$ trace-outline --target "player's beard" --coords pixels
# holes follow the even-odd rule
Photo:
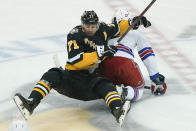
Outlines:
[[[85,33],[89,36],[94,36],[96,32],[87,32]]]

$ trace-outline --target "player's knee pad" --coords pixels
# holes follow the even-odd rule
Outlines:
[[[60,85],[62,80],[63,80],[63,70],[58,68],[53,68],[51,69],[45,73],[43,75],[41,79],[42,80],[48,81],[53,89],[54,86],[55,87],[59,86]]]
[[[143,94],[143,88],[139,88],[138,90],[138,88],[134,88],[130,86],[127,86],[123,88],[127,88],[127,94],[126,99],[133,100],[131,101],[136,101],[140,99],[141,99],[141,98]]]
[[[103,77],[97,77],[93,79],[89,84],[91,88],[96,88],[96,87],[106,83],[110,83],[112,82],[108,79]]]
[[[96,87],[95,85],[95,90],[94,91],[98,93],[100,96],[105,97],[108,93],[109,92],[116,91],[116,89],[112,82],[105,80],[101,80],[103,81],[99,81],[99,83],[97,83]]]

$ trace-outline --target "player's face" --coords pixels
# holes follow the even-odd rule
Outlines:
[[[89,36],[93,36],[96,32],[98,28],[98,24],[84,24],[83,27],[84,32]]]

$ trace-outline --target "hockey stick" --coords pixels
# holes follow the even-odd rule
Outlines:
[[[148,86],[144,86],[144,89],[150,89],[152,87]]]
[[[60,64],[60,63],[59,59],[58,54],[54,54],[53,57],[53,61],[56,67],[59,68],[61,67],[62,68]]]
[[[138,22],[147,11],[155,2],[157,0],[152,0],[151,2],[143,11],[137,18],[130,26],[123,34],[117,41],[118,44],[125,36],[134,26],[137,22],[138,24]]]

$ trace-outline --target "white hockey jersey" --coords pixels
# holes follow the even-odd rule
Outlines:
[[[153,80],[159,76],[158,68],[154,52],[149,43],[149,42],[142,31],[138,29],[139,30],[135,30],[129,31],[129,32],[122,40],[119,44],[118,42],[117,48],[118,50],[114,56],[126,57],[127,58],[134,60],[134,56],[133,51],[136,47],[138,52],[138,53],[145,66],[146,67],[149,74],[151,80]],[[113,38],[115,39],[111,39],[108,44],[110,45],[114,45],[118,39],[119,38]]]

